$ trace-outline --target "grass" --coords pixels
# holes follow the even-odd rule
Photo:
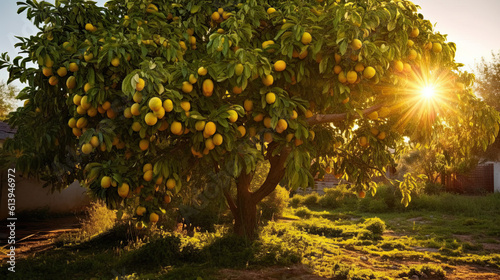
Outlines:
[[[250,242],[229,234],[228,226],[218,226],[214,232],[194,232],[193,236],[157,230],[146,236],[124,223],[115,223],[110,217],[110,213],[97,206],[89,212],[88,217],[84,222],[85,230],[75,236],[65,236],[55,241],[58,248],[18,261],[18,272],[8,275],[10,279],[136,279],[221,279],[221,267],[241,270],[272,266],[306,265],[314,274],[334,279],[407,279],[413,276],[429,276],[433,279],[443,279],[453,273],[454,265],[471,264],[500,269],[500,253],[486,250],[482,243],[500,244],[500,227],[499,194],[477,197],[465,197],[454,195],[421,196],[413,198],[414,205],[406,209],[391,205],[391,200],[387,196],[375,197],[368,196],[363,200],[354,200],[350,194],[334,191],[322,196],[315,195],[291,197],[290,204],[295,207],[286,208],[283,215],[298,220],[285,222],[269,222],[261,227],[258,241]],[[458,203],[465,211],[454,212],[455,206],[448,205],[450,200]],[[379,201],[377,207],[368,207],[372,201]],[[4,278],[6,269],[2,269],[0,277]]]

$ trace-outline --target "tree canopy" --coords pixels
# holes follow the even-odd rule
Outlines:
[[[21,38],[17,46],[26,57],[15,58],[11,64],[4,54],[0,66],[10,69],[10,79],[28,83],[17,97],[26,101],[24,106],[11,115],[9,122],[19,129],[15,139],[6,143],[4,153],[16,161],[18,170],[30,174],[37,174],[53,186],[60,189],[76,179],[112,208],[127,209],[134,213],[139,225],[156,221],[173,197],[180,195],[195,166],[205,164],[214,172],[224,172],[236,181],[238,192],[236,199],[226,192],[226,197],[235,217],[241,216],[246,202],[256,203],[272,192],[278,183],[294,188],[312,186],[314,177],[332,173],[350,182],[357,191],[376,191],[371,177],[382,175],[408,145],[438,143],[460,147],[453,156],[460,159],[475,149],[484,148],[493,141],[498,132],[498,114],[472,93],[472,75],[460,71],[454,57],[456,46],[436,31],[411,1],[345,0],[305,1],[226,1],[112,0],[99,8],[93,1],[73,0],[56,0],[55,5],[27,0],[19,8],[40,30],[36,36]],[[247,191],[257,163],[264,160],[271,162],[269,176],[255,193]],[[409,177],[402,185],[407,203],[413,180]],[[421,94],[425,87],[429,95]]]
[[[4,84],[6,83],[2,82],[0,84],[0,120],[4,119],[8,114],[8,113],[14,109],[14,105],[15,97],[17,93],[17,90],[15,86]]]

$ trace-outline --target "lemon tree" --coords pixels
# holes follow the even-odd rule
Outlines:
[[[291,188],[312,187],[314,178],[330,173],[349,182],[359,194],[376,190],[371,178],[385,174],[386,166],[394,164],[405,146],[437,140],[444,130],[464,131],[456,135],[460,143],[466,143],[462,156],[472,147],[486,147],[498,133],[498,115],[471,93],[472,76],[460,71],[454,57],[456,45],[445,40],[409,1],[342,0],[308,1],[226,1],[110,0],[102,8],[88,0],[56,0],[54,5],[41,1],[25,0],[19,8],[39,29],[37,36],[21,38],[17,46],[24,55],[11,60],[4,54],[0,63],[10,71],[10,81],[18,80],[28,85],[18,95],[26,104],[10,115],[9,123],[19,128],[15,138],[5,143],[5,158],[15,161],[18,170],[41,178],[57,189],[77,179],[97,198],[104,200],[110,208],[129,211],[140,227],[156,223],[173,200],[184,195],[183,188],[190,179],[195,166],[205,164],[213,169],[204,171],[225,173],[234,180],[238,196],[232,197],[227,187],[224,193],[235,220],[234,231],[251,238],[257,225],[256,205],[280,183]],[[258,190],[251,192],[249,188],[258,161],[268,161],[270,166],[267,178]],[[407,204],[414,178],[407,175],[401,185]],[[422,97],[419,90],[427,85],[441,88],[434,97]]]

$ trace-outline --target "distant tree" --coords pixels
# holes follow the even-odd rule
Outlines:
[[[500,49],[497,53],[492,52],[492,58],[487,60],[483,57],[480,63],[476,65],[476,81],[475,85],[476,91],[484,100],[489,105],[493,107],[498,111],[500,111]],[[486,160],[500,160],[500,139],[497,137],[495,142],[482,154],[482,158]]]
[[[496,55],[493,51],[491,60],[487,60],[483,57],[480,63],[476,65],[476,82],[475,84],[477,93],[485,100],[487,104],[494,107],[498,110],[500,110],[500,49]]]
[[[14,97],[16,96],[17,90],[15,86],[9,85],[3,82],[0,82],[0,120],[4,120],[8,113],[14,109]]]

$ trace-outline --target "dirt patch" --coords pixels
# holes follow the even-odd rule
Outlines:
[[[61,217],[38,221],[26,221],[18,220],[16,230],[16,258],[20,259],[25,258],[31,255],[43,252],[54,248],[53,240],[64,233],[71,232],[75,232],[79,230],[80,224],[77,216],[64,216],[66,217]],[[7,256],[4,254],[0,254],[0,264],[7,260]],[[2,251],[8,246],[4,241],[2,245],[0,244]],[[2,236],[1,240],[3,241],[8,240]]]
[[[260,269],[244,270],[227,269],[223,269],[219,271],[220,275],[216,278],[227,280],[253,280],[257,279],[274,280],[288,279],[291,280],[324,280],[329,278],[321,277],[313,274],[311,270],[305,266],[301,264],[285,267],[268,267]]]

